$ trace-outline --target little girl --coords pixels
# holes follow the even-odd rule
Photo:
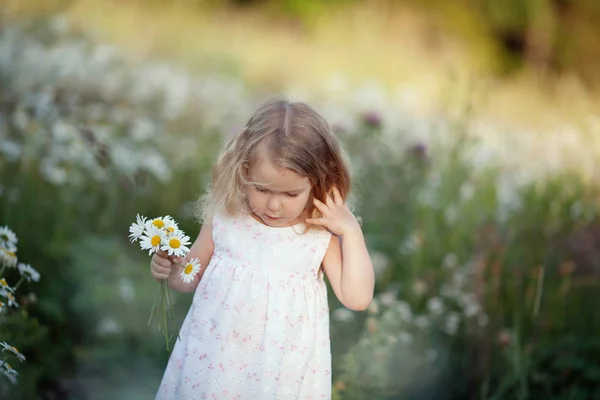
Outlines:
[[[174,263],[163,253],[154,254],[151,263],[151,274],[156,280],[168,279],[169,287],[184,292],[195,291],[191,307],[185,319],[155,399],[239,399],[280,400],[293,399],[331,399],[331,363],[327,293],[322,272],[326,274],[334,292],[342,304],[351,310],[364,310],[371,303],[374,287],[374,271],[359,224],[345,202],[350,189],[350,175],[340,146],[325,120],[308,105],[277,98],[266,102],[251,117],[242,132],[229,141],[216,163],[210,188],[202,200],[203,226],[187,258],[199,258],[202,268],[192,283],[183,283]]]

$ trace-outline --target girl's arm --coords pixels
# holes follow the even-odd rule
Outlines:
[[[307,220],[308,223],[324,226],[335,235],[331,239],[328,249],[323,259],[322,265],[327,276],[337,297],[345,307],[357,311],[366,309],[370,304],[373,298],[374,286],[374,272],[372,262],[368,252],[362,231],[358,222],[343,200],[338,190],[333,189],[333,198],[328,195],[325,204],[315,198],[315,205],[322,214],[321,218]]]
[[[349,309],[356,311],[363,311],[370,305],[373,298],[374,286],[374,273],[372,263],[360,228],[346,233],[341,237],[332,236],[329,247],[323,259],[323,268],[337,297],[342,304]]]
[[[195,291],[201,279],[203,274],[210,262],[214,249],[214,243],[212,237],[212,220],[210,219],[205,221],[198,236],[185,259],[176,259],[174,260],[184,265],[189,260],[193,258],[199,258],[201,266],[200,270],[192,282],[188,283],[183,282],[180,275],[181,271],[181,267],[177,264],[173,264],[168,280],[169,287],[180,292],[191,292]]]

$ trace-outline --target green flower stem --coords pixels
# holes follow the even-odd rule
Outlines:
[[[15,291],[17,291],[17,290],[26,278],[24,276],[20,278],[20,279],[17,283],[14,288]]]

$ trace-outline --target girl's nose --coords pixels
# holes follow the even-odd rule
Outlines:
[[[271,196],[267,202],[267,208],[271,211],[278,211],[280,206],[280,203],[276,197],[277,196]]]

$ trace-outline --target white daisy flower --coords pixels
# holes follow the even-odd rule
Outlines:
[[[1,294],[7,291],[14,292],[14,289],[10,287],[5,279],[6,278],[1,278],[0,281],[0,296]]]
[[[141,249],[145,250],[149,250],[149,254],[153,254],[155,252],[160,249],[160,247],[165,239],[165,232],[153,225],[149,225],[147,224],[146,228],[145,235],[140,237],[140,245]]]
[[[26,359],[24,355],[20,353],[16,347],[12,346],[5,342],[0,342],[0,346],[3,348],[1,352],[8,351],[18,358],[20,361],[24,361]]]
[[[2,248],[0,248],[0,264],[6,265],[7,266],[13,268],[16,266],[17,262],[17,257],[15,252],[8,249]]]
[[[13,248],[15,249],[11,251],[16,251],[16,246],[18,241],[17,237],[13,231],[6,226],[2,226],[1,228],[0,226],[0,247],[7,248]]]
[[[13,369],[12,368],[8,363],[4,362],[1,367],[0,369],[0,373],[1,373],[7,378],[12,382],[10,383],[16,384],[17,380],[18,372]]]
[[[189,252],[189,248],[187,246],[191,244],[189,237],[184,235],[182,231],[176,231],[174,234],[170,235],[162,246],[161,250],[167,251],[169,256],[174,255],[177,257],[183,257]]]
[[[18,269],[21,276],[27,279],[27,281],[39,282],[40,276],[39,272],[32,267],[31,265],[22,263],[18,263]]]
[[[6,309],[6,304],[4,302],[0,301],[0,314],[4,313],[4,312]]]
[[[9,307],[13,307],[18,308],[19,306],[13,294],[9,291],[4,291],[4,293],[1,293],[6,299]]]
[[[165,217],[159,217],[151,219],[146,222],[146,229],[149,229],[150,226],[153,226],[159,229],[164,229],[166,224],[168,223],[171,218],[171,217],[167,216]]]
[[[145,227],[146,217],[140,216],[139,213],[136,217],[136,222],[131,225],[129,229],[130,235],[129,234],[130,242],[133,242],[137,240],[143,235]]]
[[[169,235],[177,234],[179,230],[178,225],[172,217],[168,216],[167,216],[163,218],[164,225],[163,229],[167,231]]]
[[[183,270],[180,275],[181,278],[184,283],[189,283],[193,281],[196,275],[200,270],[201,266],[200,262],[198,258],[192,258],[185,266]]]

